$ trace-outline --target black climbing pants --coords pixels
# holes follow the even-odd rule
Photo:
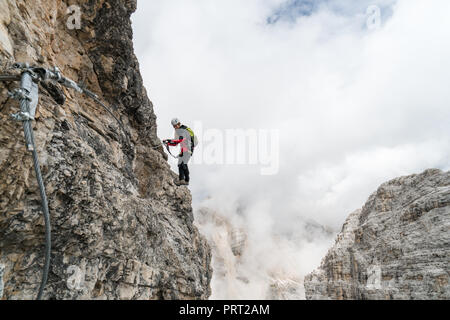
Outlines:
[[[184,181],[189,182],[189,172],[188,165],[184,163],[178,165],[179,173],[179,180],[186,180]]]

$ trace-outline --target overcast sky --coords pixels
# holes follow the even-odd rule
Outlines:
[[[351,212],[361,207],[372,192],[382,183],[397,176],[419,173],[428,168],[450,169],[450,18],[450,0],[374,0],[368,1],[332,0],[177,0],[145,1],[139,0],[137,12],[133,16],[134,42],[146,88],[158,118],[158,133],[161,139],[173,137],[170,119],[176,116],[189,126],[200,120],[204,129],[274,129],[280,132],[279,160],[280,166],[277,175],[261,176],[259,166],[191,164],[191,186],[194,209],[206,204],[231,219],[239,207],[249,223],[256,223],[253,229],[294,231],[296,219],[309,219],[338,230]],[[366,11],[370,4],[380,7],[380,28],[368,28]],[[317,265],[321,258],[315,257],[311,265]],[[321,256],[327,248],[319,249]]]

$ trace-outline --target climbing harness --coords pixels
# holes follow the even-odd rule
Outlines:
[[[126,131],[122,123],[110,110],[106,105],[99,100],[98,96],[72,80],[63,77],[59,69],[55,67],[51,70],[40,67],[31,67],[26,63],[14,63],[13,68],[21,71],[21,75],[0,75],[0,81],[20,81],[20,87],[7,94],[20,102],[20,112],[10,115],[14,120],[22,122],[24,131],[26,147],[28,151],[32,152],[33,161],[41,198],[45,224],[45,260],[42,277],[37,298],[37,300],[40,300],[47,282],[50,264],[51,252],[51,227],[48,203],[37,154],[31,121],[35,120],[35,116],[39,95],[39,88],[38,84],[42,81],[49,81],[58,83],[66,87],[85,94],[103,107],[116,120],[123,131],[127,140],[128,145],[131,146],[130,141]]]

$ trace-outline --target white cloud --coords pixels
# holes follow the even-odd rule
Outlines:
[[[420,172],[430,166],[450,170],[450,89],[450,21],[446,16],[450,10],[450,2],[446,0],[427,2],[419,0],[398,0],[392,10],[392,16],[384,15],[381,29],[371,32],[363,28],[364,10],[359,13],[351,10],[353,2],[343,1],[339,10],[325,6],[312,15],[289,23],[265,24],[266,20],[281,4],[281,0],[212,1],[208,0],[166,0],[162,1],[139,1],[137,13],[133,16],[135,43],[145,83],[158,117],[158,131],[161,138],[172,137],[170,119],[176,116],[188,124],[201,119],[204,129],[280,129],[280,170],[276,176],[261,176],[259,168],[250,166],[221,166],[191,165],[194,208],[198,208],[206,196],[210,197],[207,204],[232,220],[239,206],[257,245],[260,231],[268,232],[272,229],[292,231],[289,223],[298,218],[312,219],[336,229],[340,227],[349,213],[362,205],[379,184],[396,176]],[[318,264],[314,244],[306,242],[295,259],[307,269]],[[261,240],[261,251],[255,250],[252,255],[264,260],[264,249],[273,248],[276,244]],[[384,9],[394,1],[373,1]],[[301,269],[300,276],[308,271]],[[262,218],[267,224],[260,224]]]

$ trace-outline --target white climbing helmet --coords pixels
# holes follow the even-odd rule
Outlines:
[[[173,118],[171,121],[172,126],[174,126],[180,123],[179,119],[177,118]]]

